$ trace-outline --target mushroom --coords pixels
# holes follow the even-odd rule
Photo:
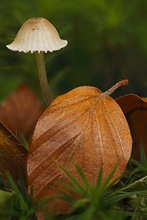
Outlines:
[[[6,47],[13,51],[17,51],[26,53],[30,51],[31,53],[35,52],[36,53],[36,57],[39,76],[40,83],[43,95],[47,103],[50,104],[52,100],[49,88],[46,72],[44,57],[44,52],[47,53],[48,51],[52,52],[56,50],[59,50],[67,45],[67,41],[65,40],[60,39],[60,37],[57,31],[53,25],[46,19],[42,17],[37,17],[39,18],[31,18],[26,21],[19,30],[16,36],[16,37],[12,43],[8,45],[6,45]]]

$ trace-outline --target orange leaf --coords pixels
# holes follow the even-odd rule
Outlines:
[[[42,113],[43,111],[42,107],[40,103],[34,94],[29,88],[29,87],[23,84],[24,85],[19,86],[17,90],[4,102],[1,104],[0,109],[0,119],[16,136],[21,137],[22,135],[26,137],[31,135],[33,132],[38,119]]]
[[[16,137],[0,122],[0,176],[5,179],[5,175],[8,170],[9,172],[14,179],[17,180],[20,176],[21,175],[24,179],[25,181],[26,177],[26,166],[27,152]]]
[[[119,86],[128,82],[124,80],[118,83],[107,92],[103,93],[95,87],[85,86],[77,88],[67,93],[56,98],[40,118],[36,126],[27,162],[28,182],[28,187],[33,186],[35,199],[42,198],[42,199],[58,193],[53,188],[59,187],[60,182],[68,182],[67,178],[63,173],[61,169],[57,166],[56,161],[63,165],[69,172],[81,181],[76,172],[72,163],[73,161],[81,167],[87,176],[92,185],[95,183],[98,176],[99,169],[103,164],[103,180],[107,177],[114,168],[114,167],[118,166],[115,174],[113,180],[121,175],[125,171],[127,163],[130,157],[132,145],[132,141],[128,125],[125,117],[122,111],[116,102],[108,95]],[[56,200],[49,205],[59,213],[68,213],[67,205],[60,201]]]
[[[143,144],[145,151],[147,157],[147,100],[146,98],[142,98],[138,96],[133,94],[128,94],[130,95],[126,95],[117,99],[116,100],[119,105],[124,113],[128,121],[128,122],[131,132],[133,140],[133,146],[132,153],[132,157],[137,160],[140,160],[140,145]]]

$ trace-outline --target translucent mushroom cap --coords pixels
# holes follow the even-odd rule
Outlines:
[[[6,47],[13,51],[25,52],[26,53],[30,51],[32,53],[36,51],[40,53],[42,50],[42,52],[46,52],[48,51],[52,52],[56,50],[59,50],[67,45],[67,41],[61,39],[57,31],[53,25],[46,19],[41,17],[37,18],[32,18],[27,20],[22,26],[19,30],[14,41]]]

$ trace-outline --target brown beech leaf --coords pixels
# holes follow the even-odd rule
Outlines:
[[[5,179],[6,172],[8,171],[15,180],[19,180],[17,179],[21,176],[20,175],[24,178],[25,181],[26,177],[26,166],[27,152],[16,137],[0,122],[0,176]]]
[[[133,94],[129,94],[121,97],[117,99],[116,100],[119,105],[124,113],[128,121],[129,126],[131,131],[133,142],[132,157],[137,160],[140,160],[140,148],[141,144],[143,145],[145,150],[146,155],[147,157],[147,100],[146,98],[142,98],[138,96]]]
[[[21,137],[22,135],[26,137],[31,135],[33,132],[38,119],[42,113],[43,109],[40,103],[35,95],[32,91],[27,85],[23,84],[18,87],[16,91],[9,96],[6,101],[2,102],[0,106],[0,119],[16,136]]]
[[[113,180],[121,175],[125,170],[131,153],[132,145],[132,141],[129,128],[125,117],[122,111],[116,102],[109,95],[117,88],[128,83],[128,80],[123,80],[104,93],[94,87],[84,86],[74,89],[67,93],[56,98],[40,118],[36,126],[27,162],[28,188],[33,185],[35,199],[39,198],[43,199],[52,195],[57,195],[56,188],[63,190],[63,187],[59,186],[61,182],[68,182],[67,178],[56,163],[57,162],[61,164],[73,175],[81,181],[74,167],[73,162],[79,165],[83,170],[91,184],[96,183],[100,167],[103,166],[103,180],[107,177],[114,168],[117,167]],[[65,213],[69,212],[67,204],[57,199],[50,204],[50,208],[59,213]]]

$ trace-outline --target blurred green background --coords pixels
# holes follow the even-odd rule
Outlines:
[[[7,49],[6,45],[12,42],[20,26],[28,19],[32,17],[46,17],[57,29],[62,39],[68,40],[68,46],[59,51],[45,54],[46,65],[50,87],[54,98],[58,95],[66,92],[78,86],[85,85],[90,85],[98,87],[103,91],[107,90],[111,86],[119,80],[127,78],[130,82],[127,87],[123,87],[117,92],[115,92],[114,97],[128,93],[135,93],[141,96],[147,96],[147,0],[140,1],[136,0],[131,1],[125,0],[42,0],[13,0],[15,1],[6,0],[1,3],[0,10],[0,100],[4,99],[22,82],[26,82],[38,94],[40,94],[40,90],[36,65],[35,54],[14,52]]]

